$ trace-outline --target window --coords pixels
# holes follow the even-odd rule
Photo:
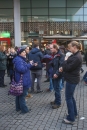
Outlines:
[[[48,8],[38,8],[36,9],[32,9],[32,15],[48,15]]]
[[[32,0],[32,8],[37,7],[48,7],[48,0]]]
[[[25,0],[27,1],[23,0],[20,0],[20,8],[30,8],[30,0]]]
[[[67,16],[67,21],[80,21],[78,22],[83,21],[83,16]]]
[[[83,0],[67,0],[67,7],[80,7],[80,9],[83,5]]]
[[[66,0],[49,0],[49,7],[65,7],[66,5]]]
[[[66,15],[66,8],[49,8],[49,15]]]
[[[67,8],[67,15],[83,15],[83,8]]]
[[[54,22],[59,21],[66,21],[66,17],[64,16],[49,16],[49,21],[56,21]]]

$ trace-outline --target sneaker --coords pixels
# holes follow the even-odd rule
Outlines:
[[[52,105],[56,104],[55,103],[55,101],[53,101],[49,103]]]
[[[62,106],[60,105],[54,104],[52,107],[52,109],[56,109]]]
[[[51,80],[48,79],[43,82],[49,82]]]
[[[4,84],[3,86],[5,87],[8,86]]]
[[[34,96],[30,94],[29,94],[25,97],[28,98],[32,98]]]
[[[37,93],[43,93],[43,90],[37,90],[36,94]]]
[[[71,121],[70,121],[66,119],[65,120],[64,118],[63,123],[67,124],[71,124],[72,125],[76,123]]]
[[[34,82],[37,82],[37,78],[36,77]]]

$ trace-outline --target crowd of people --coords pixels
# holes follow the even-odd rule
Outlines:
[[[52,109],[59,109],[57,108],[61,107],[61,92],[63,89],[64,85],[64,81],[66,81],[65,90],[65,97],[68,111],[68,115],[66,115],[66,117],[63,121],[64,123],[69,124],[74,124],[75,118],[78,116],[76,104],[74,97],[74,94],[76,86],[79,83],[80,79],[80,73],[82,65],[82,57],[80,52],[81,46],[81,44],[79,42],[75,41],[71,41],[68,45],[68,47],[67,52],[64,47],[65,46],[60,46],[57,44],[47,44],[46,49],[47,50],[42,50],[39,48],[39,44],[37,41],[34,45],[32,49],[27,46],[23,46],[20,48],[8,48],[8,50],[4,50],[4,46],[0,46],[0,87],[6,87],[6,85],[4,83],[4,79],[6,68],[8,76],[10,76],[10,84],[12,81],[13,75],[16,82],[19,82],[22,74],[23,86],[23,94],[19,96],[16,96],[16,111],[21,111],[22,114],[24,114],[28,112],[30,112],[31,109],[26,105],[25,97],[29,95],[27,94],[34,93],[35,93],[34,83],[36,78],[37,78],[36,94],[37,93],[42,93],[43,91],[41,87],[42,69],[45,65],[46,69],[46,73],[47,81],[49,81],[49,86],[47,86],[47,91],[52,92],[54,91],[55,95],[55,100],[51,102]]]

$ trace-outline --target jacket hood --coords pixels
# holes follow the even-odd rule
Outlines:
[[[41,51],[39,50],[41,49],[36,48],[33,48],[30,53],[34,54]]]

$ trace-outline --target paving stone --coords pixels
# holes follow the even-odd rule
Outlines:
[[[79,118],[76,119],[76,124],[74,125],[67,125],[63,123],[62,122],[66,115],[67,111],[67,109],[65,99],[65,90],[61,93],[62,101],[62,106],[58,109],[53,110],[50,104],[50,102],[54,100],[54,93],[46,92],[46,90],[49,86],[49,82],[43,82],[45,79],[45,71],[43,71],[42,82],[41,87],[43,91],[44,89],[44,93],[35,94],[34,93],[32,98],[28,98],[26,104],[27,102],[27,106],[33,110],[29,113],[24,115],[22,115],[18,112],[15,111],[15,97],[10,95],[8,96],[9,85],[10,80],[9,77],[5,76],[5,83],[6,85],[7,83],[8,87],[4,88],[0,88],[0,130],[87,130],[87,86],[84,85],[83,81],[80,82],[79,85],[77,85],[74,96],[76,100],[78,112]],[[85,71],[84,72],[87,70],[87,69],[84,64],[83,67]],[[85,117],[85,120],[80,120],[81,117]],[[81,80],[82,78],[84,73],[82,73],[81,76]],[[36,87],[35,85],[35,89],[36,91]],[[35,84],[36,86],[36,83]]]

